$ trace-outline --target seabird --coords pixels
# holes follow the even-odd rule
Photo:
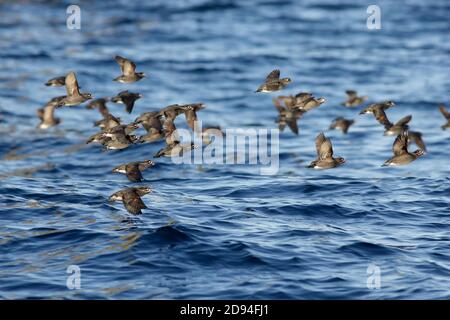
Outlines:
[[[365,96],[358,97],[357,92],[354,90],[348,90],[346,91],[347,97],[347,101],[343,103],[344,106],[349,107],[356,107],[363,104],[368,98],[369,97]]]
[[[65,76],[58,76],[60,77],[56,77],[49,80],[45,83],[46,86],[59,87],[64,86],[65,84]]]
[[[324,133],[320,133],[316,138],[315,142],[316,146],[317,155],[317,159],[311,162],[311,164],[307,167],[317,169],[324,169],[333,168],[345,163],[345,159],[341,157],[333,158],[333,153],[332,144],[330,139],[325,137]]]
[[[151,160],[146,160],[137,162],[132,162],[125,164],[123,164],[118,166],[111,171],[114,173],[119,173],[126,174],[127,177],[130,181],[135,182],[140,182],[144,179],[143,178],[141,171],[145,170],[146,169],[155,165],[155,163]]]
[[[116,61],[120,66],[122,73],[123,74],[114,79],[114,81],[117,81],[123,83],[132,83],[140,80],[145,77],[146,77],[145,73],[141,72],[135,72],[136,67],[135,63],[130,60],[120,56],[116,56],[115,59]]]
[[[73,106],[78,105],[84,102],[93,98],[90,93],[80,93],[78,84],[76,76],[74,72],[70,72],[65,78],[65,83],[67,94],[67,96],[63,96],[54,98],[58,103],[57,107],[69,106]]]
[[[354,122],[354,120],[348,119],[346,119],[342,117],[339,117],[335,119],[334,120],[330,126],[329,129],[333,130],[336,129],[341,129],[344,134],[347,134],[349,128]]]
[[[282,89],[293,80],[289,79],[291,78],[281,78],[280,80],[280,71],[279,69],[275,69],[266,77],[265,82],[254,92],[264,92],[262,93],[278,91]]]
[[[133,187],[118,191],[113,194],[109,197],[109,201],[122,201],[124,206],[128,212],[135,215],[142,214],[141,209],[147,208],[143,202],[141,197],[148,193],[152,192],[152,189],[148,187]]]
[[[417,150],[412,153],[408,152],[407,148],[408,144],[408,132],[403,132],[398,135],[393,144],[392,150],[394,154],[394,156],[385,162],[382,166],[396,166],[409,164],[411,162],[424,155],[424,150],[420,149]]]
[[[138,93],[134,93],[130,92],[127,90],[121,92],[116,96],[112,98],[111,99],[112,102],[117,103],[125,104],[126,108],[127,113],[131,113],[133,109],[135,101],[143,97],[142,96],[142,95]]]

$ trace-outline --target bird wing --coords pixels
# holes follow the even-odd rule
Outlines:
[[[150,118],[149,120],[142,122],[142,125],[147,132],[154,131],[158,132],[162,131],[163,127],[163,126],[160,119],[158,118]]]
[[[122,99],[126,107],[126,112],[130,114],[132,111],[134,107],[135,99],[134,99],[130,97],[126,96],[127,97],[123,97]]]
[[[152,161],[148,162],[142,162],[138,164],[138,167],[140,171],[144,170],[155,165],[156,164]]]
[[[405,132],[399,135],[398,135],[393,144],[393,148],[392,149],[395,156],[399,156],[400,155],[405,154],[409,151],[407,150],[408,138],[408,134]]]
[[[408,135],[408,139],[411,141],[415,141],[414,142],[421,150],[426,151],[426,147],[424,142],[422,138],[422,133],[418,132],[412,132],[410,131]]]
[[[136,67],[135,63],[129,60],[128,60],[124,63],[123,70],[124,75],[126,75],[131,76],[129,75],[134,75]]]
[[[68,97],[69,96],[71,96],[80,95],[79,88],[76,76],[74,72],[70,72],[66,77],[65,80],[65,84]]]
[[[44,120],[44,109],[42,108],[40,108],[36,110],[36,113],[40,120]]]
[[[55,106],[51,105],[49,105],[45,107],[43,111],[43,120],[46,122],[53,122],[54,118],[54,114]]]
[[[316,148],[318,156],[321,159],[327,159],[332,157],[333,153],[331,141],[327,138],[325,136],[322,132],[316,138]]]
[[[268,82],[279,79],[280,77],[280,70],[278,69],[276,69],[274,70],[268,74],[268,75],[265,80],[265,82]]]
[[[379,108],[375,108],[373,112],[376,119],[380,124],[384,125],[385,128],[388,129],[393,126],[392,125],[392,124],[388,119],[384,110],[385,109]]]
[[[129,180],[133,182],[139,182],[143,180],[143,177],[139,169],[139,164],[134,162],[126,165],[125,169],[126,171],[126,175]]]
[[[397,126],[404,126],[411,121],[412,117],[413,116],[410,115],[406,116],[401,119],[397,122],[394,124]]]
[[[353,99],[357,97],[357,92],[353,90],[347,90],[346,93],[348,97],[349,100]]]
[[[284,109],[281,104],[280,100],[277,98],[273,98],[272,100],[275,107],[279,112],[280,113],[284,111]]]
[[[146,205],[145,205],[137,192],[133,190],[134,191],[129,191],[124,193],[123,198],[123,203],[128,212],[132,213],[133,214],[141,214],[141,209],[147,208]]]
[[[294,134],[298,135],[298,128],[297,119],[293,117],[289,118],[286,118],[286,123]]]
[[[194,130],[194,126],[196,121],[197,121],[197,116],[195,111],[191,110],[187,110],[185,113],[186,120],[189,127],[193,130]]]
[[[439,109],[440,111],[446,119],[450,120],[450,114],[446,109],[444,105],[445,104],[440,104]]]

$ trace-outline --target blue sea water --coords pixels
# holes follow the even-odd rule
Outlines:
[[[119,1],[0,1],[0,298],[141,299],[450,299],[450,132],[439,128],[445,121],[437,107],[440,102],[450,104],[450,3],[446,1],[333,1],[255,0]],[[123,151],[103,151],[97,146],[84,144],[87,137],[97,132],[92,123],[100,118],[98,112],[79,107],[56,110],[63,123],[53,130],[37,131],[36,110],[52,97],[65,94],[64,88],[47,88],[42,84],[50,78],[75,70],[82,90],[92,92],[95,97],[110,96],[126,89],[144,94],[131,115],[126,114],[122,105],[108,104],[113,113],[128,122],[143,112],[155,110],[174,103],[204,102],[207,107],[198,114],[203,123],[224,128],[276,128],[277,112],[270,99],[278,94],[254,94],[256,88],[274,67],[294,80],[281,94],[308,91],[328,101],[299,120],[300,134],[296,136],[287,130],[280,134],[279,172],[275,175],[260,175],[257,166],[215,165],[175,165],[168,159],[156,160],[157,166],[144,172],[145,183],[155,190],[143,198],[148,207],[140,217],[131,217],[120,203],[108,203],[111,193],[132,185],[124,176],[110,173],[117,164],[150,158],[164,143],[134,145]],[[393,137],[383,137],[383,129],[372,116],[359,116],[359,109],[341,107],[347,89],[354,89],[374,102],[392,99],[397,105],[386,112],[393,122],[411,113],[411,130],[421,131],[429,152],[406,167],[381,169],[380,165],[391,156]],[[305,168],[315,157],[314,137],[322,131],[331,138],[336,155],[346,157],[347,163],[333,170],[317,171]],[[113,57],[118,54],[133,59],[149,77],[129,86],[111,81],[120,73]],[[81,30],[70,30],[66,26],[66,8],[72,3],[81,7]],[[367,6],[377,3],[381,10],[381,30],[367,30]],[[329,123],[338,116],[356,119],[348,134],[328,130]],[[81,289],[69,290],[66,285],[68,266],[77,265],[81,272]],[[374,266],[380,273],[380,289],[368,289],[368,266]],[[176,123],[185,128],[182,116]]]

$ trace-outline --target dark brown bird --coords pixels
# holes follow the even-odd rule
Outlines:
[[[115,173],[119,173],[126,174],[126,175],[128,179],[129,180],[133,182],[140,182],[144,179],[143,178],[141,171],[143,171],[148,168],[153,166],[156,164],[151,160],[143,160],[145,161],[136,162],[132,162],[125,164],[120,165],[113,169],[112,172]]]
[[[440,104],[439,109],[443,116],[446,118],[447,122],[447,123],[441,126],[442,130],[447,130],[445,129],[450,128],[450,114],[446,109],[444,104]]]
[[[363,104],[368,98],[369,97],[365,96],[358,97],[357,92],[353,90],[348,90],[346,91],[347,97],[347,101],[343,103],[344,106],[351,107],[356,107]]]
[[[121,69],[122,75],[121,75],[113,80],[116,81],[123,83],[132,83],[140,80],[145,77],[146,77],[145,73],[141,72],[137,72],[135,71],[136,67],[135,63],[130,60],[120,56],[116,56],[115,59],[116,61],[119,65]]]
[[[305,99],[301,102],[299,104],[298,100],[296,104],[294,107],[299,110],[304,111],[306,112],[318,107],[327,101],[326,100],[325,98],[316,98],[311,96],[311,97]]]
[[[65,78],[65,84],[67,95],[55,98],[58,102],[58,107],[69,106],[73,106],[78,105],[84,102],[93,98],[90,93],[80,93],[78,84],[76,76],[74,72],[70,72]]]
[[[64,86],[65,84],[65,76],[59,76],[61,77],[56,77],[49,80],[45,83],[46,86],[59,87]]]
[[[317,158],[307,167],[317,169],[326,169],[333,168],[345,163],[345,159],[341,157],[333,158],[333,152],[332,145],[330,139],[325,137],[324,133],[320,133],[316,138],[315,145],[316,143]]]
[[[360,113],[361,114],[376,114],[374,113],[380,110],[384,110],[383,111],[392,107],[396,105],[395,104],[393,101],[386,101],[384,102],[372,104],[363,109]]]
[[[57,104],[50,102],[44,106],[44,107],[37,110],[37,114],[41,121],[38,125],[37,127],[40,129],[47,129],[54,126],[58,125],[61,122],[59,118],[55,118],[54,113]]]
[[[148,187],[133,187],[118,191],[113,194],[109,197],[109,201],[122,201],[124,206],[128,212],[135,215],[142,214],[141,210],[147,208],[143,202],[141,197],[148,193],[152,192],[152,189]]]
[[[329,129],[333,130],[336,129],[340,129],[345,134],[347,134],[349,128],[353,123],[354,125],[354,120],[346,119],[342,117],[339,117],[335,119],[330,126]]]
[[[387,160],[382,166],[396,166],[409,164],[411,162],[424,155],[424,151],[420,149],[415,151],[412,153],[408,152],[407,148],[408,144],[408,132],[403,132],[398,135],[393,144],[392,150],[394,154],[394,156]]]
[[[288,84],[293,81],[289,78],[281,78],[280,80],[280,71],[279,69],[275,69],[266,77],[265,82],[255,91],[258,92],[264,92],[262,93],[278,91],[282,89]]]
[[[130,92],[127,90],[121,92],[116,96],[112,98],[111,99],[112,102],[117,103],[125,104],[127,113],[131,113],[132,111],[136,100],[142,98],[142,95],[138,93],[134,93]]]

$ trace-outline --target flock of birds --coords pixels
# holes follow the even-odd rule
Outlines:
[[[160,110],[143,113],[131,123],[125,124],[111,113],[107,106],[108,102],[124,104],[126,112],[132,113],[135,102],[143,95],[125,90],[113,97],[93,99],[91,93],[81,93],[74,71],[64,76],[57,77],[47,81],[45,86],[58,87],[66,86],[67,95],[52,98],[44,107],[37,110],[37,114],[40,119],[38,129],[46,129],[59,125],[61,120],[55,117],[55,110],[63,107],[79,105],[89,100],[86,109],[97,109],[102,116],[101,120],[94,122],[94,126],[100,127],[100,131],[87,139],[86,143],[100,143],[105,150],[119,150],[124,149],[135,143],[148,143],[165,140],[165,146],[154,155],[154,158],[180,156],[185,152],[199,147],[192,142],[182,144],[175,125],[175,119],[184,113],[188,127],[200,136],[202,143],[206,145],[212,143],[213,137],[224,134],[218,126],[205,127],[199,133],[195,126],[198,112],[206,107],[201,103],[170,105]],[[405,165],[424,155],[426,148],[420,132],[409,130],[408,124],[413,116],[409,115],[394,123],[389,121],[385,111],[395,105],[391,100],[379,103],[371,104],[362,110],[359,114],[373,114],[376,120],[385,127],[384,135],[397,135],[392,148],[393,156],[385,162],[383,166]],[[295,95],[273,97],[273,102],[279,114],[276,121],[281,132],[287,125],[294,134],[299,132],[297,121],[305,114],[326,102],[325,98],[315,98],[311,93],[301,92]],[[331,140],[321,132],[315,139],[317,158],[307,167],[317,169],[325,169],[334,168],[346,162],[343,157],[334,157]],[[141,197],[153,190],[149,187],[130,187],[116,192],[109,197],[109,201],[122,201],[126,210],[132,214],[141,214],[146,207]],[[156,165],[151,159],[126,163],[115,167],[111,172],[125,174],[130,182],[143,182],[142,171]],[[136,82],[146,77],[145,73],[136,71],[136,64],[125,57],[117,56],[114,58],[121,68],[122,74],[113,80],[124,84]],[[293,81],[289,78],[280,78],[280,72],[277,68],[267,76],[264,82],[256,91],[262,93],[280,91]],[[346,91],[348,99],[342,104],[347,107],[357,107],[362,105],[368,100],[368,96],[359,96],[355,90]],[[340,129],[345,135],[355,120],[338,117],[330,124],[330,129]],[[450,114],[442,104],[439,108],[447,121],[441,129],[450,128]],[[407,150],[409,142],[413,142],[420,148],[412,153]],[[141,126],[146,131],[145,135],[138,136],[133,133]]]

